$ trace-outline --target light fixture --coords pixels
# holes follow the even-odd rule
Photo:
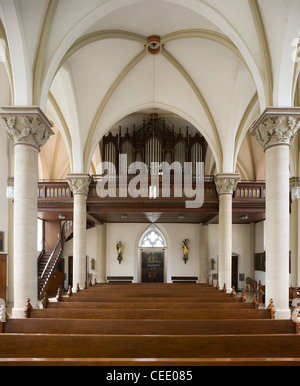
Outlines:
[[[300,197],[300,190],[298,186],[294,186],[293,188],[292,186],[291,193],[291,198],[292,200],[299,199]]]
[[[157,197],[156,186],[152,186],[152,184],[149,188],[149,198],[152,199],[156,199]]]
[[[14,177],[8,177],[7,182],[6,196],[8,199],[12,199],[13,201],[14,197]]]
[[[182,214],[179,214],[178,217],[179,220],[182,220],[186,217]]]
[[[65,220],[66,218],[66,216],[61,214],[58,215],[60,216],[58,216],[60,220]]]
[[[127,219],[128,217],[128,215],[126,214],[121,214],[121,218],[123,219]]]
[[[291,200],[299,199],[300,197],[300,186],[299,188],[300,182],[300,178],[295,176],[290,179],[291,198]]]
[[[152,35],[148,37],[148,44],[144,46],[149,54],[155,55],[161,52],[164,46],[161,42],[160,36],[156,35]]]
[[[241,220],[247,220],[248,218],[248,216],[246,215],[242,215],[240,216]]]

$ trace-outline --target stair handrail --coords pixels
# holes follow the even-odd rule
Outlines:
[[[64,231],[64,228],[65,222],[62,227],[58,242],[57,243],[48,260],[40,277],[39,278],[40,280],[43,279],[43,278],[52,259],[59,245],[62,243]]]
[[[38,264],[39,262],[44,254],[45,254],[45,250],[43,249],[44,250],[40,251],[40,253],[38,257]]]

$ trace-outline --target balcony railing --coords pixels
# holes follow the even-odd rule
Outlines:
[[[128,193],[128,185],[135,176],[128,176],[126,184],[117,176],[114,182],[115,186],[114,196],[109,194],[104,198],[99,197],[97,190],[97,183],[102,177],[94,175],[92,179],[87,200],[94,203],[106,201],[116,202],[131,200],[153,201],[149,196],[149,190],[143,192],[145,196],[133,198]],[[38,184],[38,201],[51,203],[60,202],[69,202],[73,201],[73,194],[66,180],[40,180]],[[256,182],[250,181],[240,181],[233,195],[233,202],[238,202],[265,203],[265,181],[260,181]],[[169,192],[168,197],[163,197],[162,192],[163,191],[162,176],[159,176],[156,192],[157,200],[163,201],[178,200],[186,200],[186,193],[192,188],[187,188],[177,183],[173,176],[170,176]],[[213,179],[213,176],[206,176],[204,180],[204,202],[218,202],[218,197]],[[182,198],[178,197],[178,188],[182,193]],[[147,189],[151,186],[151,178],[149,178]]]

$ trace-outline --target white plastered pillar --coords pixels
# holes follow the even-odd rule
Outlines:
[[[218,281],[221,289],[225,284],[228,293],[232,291],[232,281],[232,196],[239,180],[239,175],[234,173],[230,174],[226,173],[227,174],[217,174],[215,177],[215,183],[218,195],[219,195],[219,249],[218,272]]]
[[[264,147],[266,163],[266,224],[265,228],[266,232],[266,307],[271,299],[273,299],[276,310],[275,318],[279,319],[290,319],[289,298],[289,248],[290,244],[289,209],[289,150],[291,141],[293,140],[300,126],[300,122],[297,116],[300,112],[293,109],[284,109],[268,108],[254,125],[252,133],[255,135],[260,144]]]
[[[73,209],[73,291],[75,291],[78,284],[80,289],[83,289],[87,281],[86,262],[86,223],[87,219],[86,206],[86,200],[88,195],[91,178],[88,174],[68,174],[67,179],[74,196]]]
[[[38,299],[37,256],[37,201],[38,179],[38,157],[39,149],[46,143],[50,136],[54,134],[51,129],[52,124],[50,122],[39,108],[32,107],[18,108],[10,107],[0,109],[0,119],[1,125],[6,131],[8,135],[14,142],[14,305],[12,311],[12,318],[23,318],[26,301],[29,297],[32,306],[36,308]]]
[[[299,212],[298,198],[294,196],[293,192],[295,188],[299,189],[299,182],[300,182],[298,177],[294,177],[290,179],[291,208],[290,221],[291,228],[290,231],[290,239],[291,261],[291,287],[297,287],[298,285],[298,229],[298,210]]]
[[[200,224],[200,244],[201,246],[199,254],[200,254],[200,265],[199,282],[202,283],[206,283],[208,280],[208,258],[209,254],[208,239],[208,226],[206,225]]]
[[[97,264],[96,270],[97,272],[97,276],[96,278],[98,283],[106,283],[106,230],[106,225],[105,223],[97,226],[97,260],[96,264]]]

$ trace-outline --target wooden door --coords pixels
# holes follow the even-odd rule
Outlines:
[[[4,299],[6,303],[7,299],[7,258],[7,254],[0,254],[0,298]]]
[[[68,259],[68,286],[74,287],[73,286],[73,256],[69,256]]]
[[[238,290],[238,257],[237,255],[233,255],[232,258],[232,281],[231,285],[233,289],[234,286],[236,291]]]
[[[164,250],[149,250],[147,251],[142,251],[142,283],[164,283]]]

